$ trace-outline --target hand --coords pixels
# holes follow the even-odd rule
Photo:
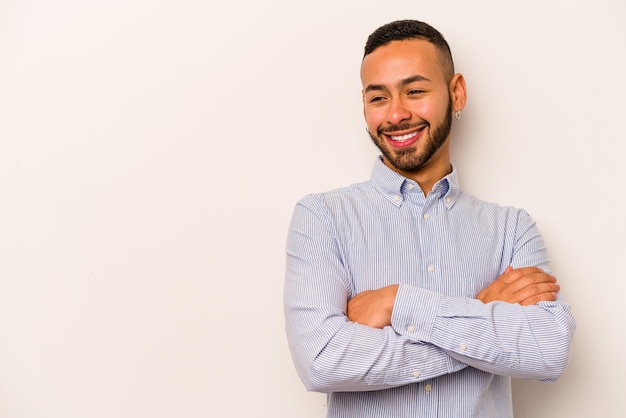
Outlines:
[[[541,301],[556,301],[557,293],[560,289],[555,277],[546,273],[542,269],[535,267],[528,267],[513,269],[510,265],[502,275],[497,278],[493,283],[478,293],[477,298],[484,303],[488,303],[494,301],[502,301],[510,303],[517,303],[524,306],[529,305],[533,305]]]
[[[383,328],[391,324],[391,317],[399,285],[395,284],[375,290],[370,290],[359,293],[353,298],[348,301],[347,312],[348,319],[354,322],[364,325],[376,328]]]

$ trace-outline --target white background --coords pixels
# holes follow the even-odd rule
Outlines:
[[[469,102],[453,133],[453,156],[463,188],[481,198],[528,209],[545,236],[556,273],[579,322],[567,375],[554,385],[516,380],[514,388],[516,417],[625,417],[623,390],[625,331],[624,240],[626,236],[623,159],[626,81],[626,5],[619,0],[502,2],[497,0],[467,1],[238,1],[228,2],[123,0],[93,1],[0,0],[0,416],[14,418],[159,417],[324,417],[325,396],[306,392],[295,374],[287,348],[282,309],[285,234],[294,204],[301,196],[366,179],[377,152],[364,132],[360,95],[359,68],[364,40],[377,26],[399,18],[425,19],[443,32],[468,83]]]

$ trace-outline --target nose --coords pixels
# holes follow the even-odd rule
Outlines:
[[[405,102],[400,98],[393,98],[390,102],[390,106],[388,111],[387,118],[388,123],[395,125],[397,125],[411,118],[411,113],[408,109]]]

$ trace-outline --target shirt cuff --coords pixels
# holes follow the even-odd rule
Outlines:
[[[427,342],[431,342],[431,336],[434,324],[438,313],[442,295],[422,288],[401,284],[398,289],[392,313],[391,325],[397,334],[404,336],[412,341]]]

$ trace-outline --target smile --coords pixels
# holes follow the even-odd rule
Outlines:
[[[394,141],[397,142],[404,142],[409,140],[417,136],[419,132],[420,131],[416,131],[414,132],[398,136],[396,136],[390,135],[389,138]]]
[[[398,135],[385,134],[391,144],[392,145],[397,148],[401,148],[410,146],[416,142],[420,138],[424,128],[421,128],[404,134]]]

